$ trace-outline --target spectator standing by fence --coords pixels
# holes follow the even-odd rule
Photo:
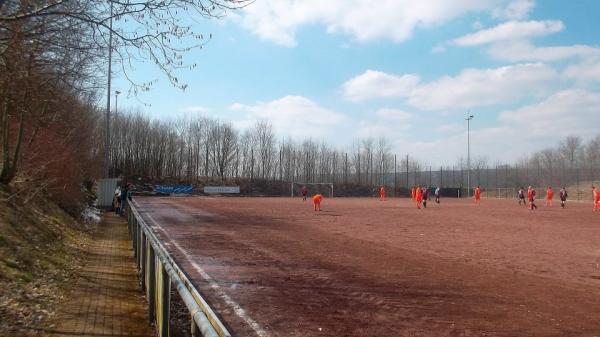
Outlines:
[[[116,214],[119,214],[120,212],[120,206],[121,190],[120,186],[117,186],[114,192],[113,199],[113,209]]]
[[[125,183],[122,190],[121,189],[120,203],[121,207],[120,208],[120,215],[123,216],[124,214],[127,202],[128,194],[129,187],[130,187],[128,183]]]

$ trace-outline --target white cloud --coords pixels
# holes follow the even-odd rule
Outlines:
[[[332,110],[322,107],[309,99],[301,96],[287,96],[268,102],[259,102],[251,106],[238,103],[231,105],[230,109],[246,113],[245,119],[239,120],[237,126],[246,126],[250,125],[257,120],[269,120],[277,131],[290,136],[303,138],[312,136],[319,137],[327,135],[331,128],[339,125],[347,121],[346,116]]]
[[[440,132],[447,133],[456,133],[464,131],[465,127],[465,126],[460,124],[454,123],[450,123],[446,124],[443,124],[436,127],[435,130]]]
[[[366,72],[344,83],[342,87],[343,95],[348,99],[352,101],[358,101],[370,98],[379,97],[400,97],[407,96],[416,86],[419,82],[419,77],[415,75],[410,74],[398,76],[388,74],[383,72],[371,70],[367,70]]]
[[[575,80],[579,82],[600,82],[600,57],[587,59],[578,64],[574,64],[569,66],[565,69],[564,74],[567,77]]]
[[[397,108],[381,108],[376,111],[373,117],[367,119],[359,120],[357,130],[355,136],[360,138],[377,137],[381,136],[388,137],[391,135],[396,135],[410,129],[412,126],[410,122],[414,120],[416,116],[413,114]]]
[[[199,106],[195,105],[196,106],[189,106],[185,107],[180,110],[181,112],[192,113],[201,113],[203,114],[209,112],[209,110],[208,108],[203,106]]]
[[[300,27],[313,24],[324,25],[329,33],[342,33],[349,34],[359,41],[367,41],[379,39],[386,39],[398,42],[402,42],[410,38],[416,28],[433,26],[442,24],[467,13],[484,11],[489,12],[509,1],[502,0],[381,0],[375,3],[369,0],[305,0],[301,1],[293,0],[260,0],[245,8],[241,20],[242,25],[260,37],[285,46],[296,46],[295,34]]]
[[[533,64],[521,64],[490,69],[465,69],[458,75],[454,77],[445,76],[433,82],[421,85],[412,92],[408,99],[408,103],[418,108],[426,110],[437,110],[475,107],[506,103],[514,103],[523,98],[548,94],[555,86],[560,77],[555,70],[543,64],[537,63]]]
[[[525,132],[524,137],[530,137],[565,136],[570,134],[589,135],[598,133],[598,124],[591,121],[600,121],[600,93],[576,89],[569,90],[561,91],[549,97],[540,103],[528,106],[515,110],[502,112],[499,116],[499,121],[506,125],[523,130]]]
[[[385,120],[396,121],[405,121],[410,120],[413,116],[413,114],[404,111],[399,109],[387,108],[383,108],[376,111],[376,115],[380,118]]]
[[[246,106],[240,103],[234,103],[230,106],[230,110],[237,111],[243,111]]]
[[[502,162],[511,162],[526,153],[540,150],[557,144],[557,142],[567,136],[574,134],[580,135],[584,139],[590,139],[598,134],[598,124],[593,122],[599,120],[600,112],[600,92],[595,92],[583,90],[566,90],[554,94],[539,102],[513,110],[502,112],[499,116],[496,125],[492,127],[479,127],[479,119],[475,118],[471,124],[471,156],[476,157],[488,157],[491,166],[496,159]],[[466,128],[464,124],[461,132],[458,123],[455,130],[460,133],[430,141],[417,142],[402,138],[395,140],[396,148],[400,151],[410,149],[410,154],[419,158],[424,161],[433,161],[432,165],[455,163],[459,157],[466,157]]]
[[[517,40],[515,41],[508,41],[492,44],[488,51],[492,58],[499,60],[514,62],[525,61],[545,61],[545,62],[561,60],[576,57],[588,58],[589,57],[600,56],[600,48],[586,45],[556,46],[542,47],[538,47],[525,40]]]
[[[374,138],[382,136],[390,135],[391,134],[396,134],[392,126],[380,122],[376,122],[361,120],[358,124],[358,128],[356,132],[356,136],[360,138]]]
[[[493,17],[503,19],[515,20],[522,19],[526,18],[531,11],[535,6],[535,0],[514,0],[504,7],[499,7],[495,9],[492,13]]]
[[[560,21],[550,20],[544,21],[511,21],[500,24],[494,27],[477,31],[458,38],[451,41],[452,44],[460,46],[472,46],[492,43],[502,41],[512,40],[543,36],[558,32],[564,30],[564,24]]]
[[[367,138],[388,137],[404,133],[406,131],[412,128],[412,125],[408,123],[390,123],[389,121],[377,120],[360,120],[358,123],[358,127],[356,132],[356,136],[360,138]]]
[[[552,68],[540,63],[521,64],[489,69],[466,69],[456,76],[445,76],[429,83],[420,84],[415,80],[406,85],[406,81],[400,80],[410,76],[415,79],[419,78],[414,75],[394,75],[378,72],[368,71],[350,80],[342,85],[343,91],[346,97],[351,100],[363,100],[372,98],[389,97],[405,98],[409,104],[420,109],[429,110],[457,109],[506,103],[515,103],[526,97],[533,97],[550,93],[560,81],[559,74]]]

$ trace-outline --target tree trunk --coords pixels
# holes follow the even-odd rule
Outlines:
[[[7,185],[14,179],[17,171],[17,167],[24,131],[24,112],[22,109],[19,115],[19,128],[14,151],[12,155],[12,161],[10,160],[9,135],[9,130],[10,126],[8,113],[9,109],[8,99],[6,97],[2,120],[3,124],[2,126],[4,131],[3,144],[3,163],[2,170],[0,174],[0,183]]]

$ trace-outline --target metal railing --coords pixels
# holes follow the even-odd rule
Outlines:
[[[168,337],[170,328],[170,302],[171,284],[175,288],[189,311],[191,319],[191,336],[216,337],[231,337],[231,335],[207,303],[174,260],[154,233],[151,227],[147,225],[132,201],[129,200],[127,214],[129,235],[132,239],[133,247],[141,288],[145,291],[149,307],[149,322],[155,324],[159,337]]]

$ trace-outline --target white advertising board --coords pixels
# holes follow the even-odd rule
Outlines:
[[[204,189],[204,193],[211,194],[235,193],[239,194],[240,192],[240,187],[238,186],[205,186]]]

